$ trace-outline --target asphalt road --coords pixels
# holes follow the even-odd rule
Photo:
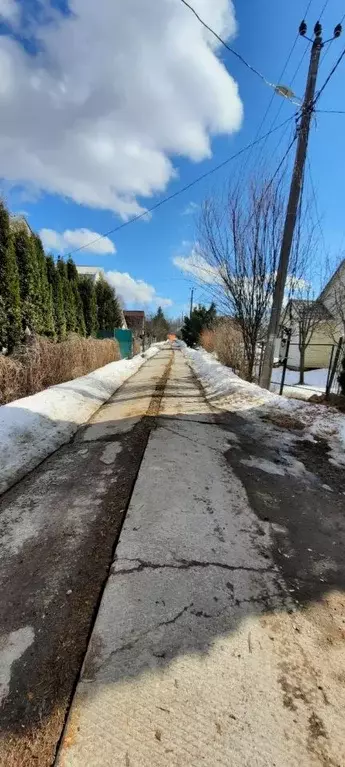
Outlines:
[[[208,404],[180,351],[174,351],[174,360],[140,467],[91,636],[56,762],[59,767],[192,767],[196,766],[257,767],[342,767],[345,763],[344,716],[345,712],[344,667],[345,613],[344,609],[345,563],[344,480],[341,472],[329,463],[325,446],[306,444],[296,437],[286,440],[283,427],[268,422],[254,423],[248,416],[221,413]]]

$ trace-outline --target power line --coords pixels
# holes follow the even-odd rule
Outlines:
[[[323,243],[325,253],[326,251],[326,247],[325,238],[320,218],[316,193],[312,175],[311,165],[309,157],[307,157],[307,161],[309,177],[311,186],[314,204],[315,211],[318,225],[321,236]]]
[[[270,87],[275,88],[276,86],[265,78],[258,70],[247,62],[243,56],[236,51],[230,46],[219,36],[217,32],[210,27],[199,15],[193,7],[185,0],[180,0],[194,15],[198,20],[225,48],[239,59],[244,65],[261,79],[264,83]]]
[[[329,52],[330,49],[333,42],[333,39],[331,39],[328,43],[323,55],[321,59],[321,63],[322,65],[324,61]],[[345,12],[341,20],[340,21],[340,25],[342,25],[344,21],[345,17]]]
[[[323,7],[319,16],[319,21],[321,21],[323,15],[328,5],[329,1],[330,0],[325,0],[324,6]]]
[[[266,186],[264,191],[262,195],[263,197],[269,191],[280,171],[291,149],[297,138],[297,131],[296,131],[277,167]],[[257,212],[255,209],[251,215],[250,215],[248,220],[244,226],[241,232],[240,237],[242,237],[250,225]],[[197,268],[199,272],[205,272],[208,277],[210,274],[210,269],[206,267],[202,267],[200,264],[196,264]],[[203,284],[207,290],[205,283]],[[202,277],[201,280],[202,283]]]
[[[277,82],[281,82],[286,70],[298,40],[300,36],[298,31],[279,77]],[[276,92],[274,91],[271,96],[270,101],[255,135],[255,140],[258,137],[273,103]],[[289,85],[291,87],[307,52],[308,48],[306,47]],[[282,99],[276,114],[271,123],[270,129],[274,127],[274,125],[278,118],[284,103],[283,99]],[[304,20],[306,18],[312,4],[313,0],[309,0],[303,16]],[[248,164],[252,152],[250,152],[246,159],[242,172],[244,172]],[[264,142],[260,149],[258,160],[259,162],[266,142]]]
[[[344,115],[345,114],[345,110],[313,110],[317,113],[320,114],[340,114]]]
[[[314,106],[316,104],[323,92],[329,82],[345,55],[345,47],[335,63],[321,88],[318,92],[314,100],[313,105]]]
[[[100,240],[108,236],[117,232],[135,222],[146,217],[150,213],[156,210],[163,205],[187,191],[198,183],[224,167],[232,161],[246,152],[254,145],[265,139],[265,137],[278,130],[294,118],[294,116],[291,116],[281,123],[268,133],[247,145],[232,155],[216,166],[205,172],[188,184],[175,191],[175,192],[163,198],[146,210],[114,228],[104,233],[98,237],[83,245],[71,251],[67,255],[69,256],[84,249],[86,249]]]

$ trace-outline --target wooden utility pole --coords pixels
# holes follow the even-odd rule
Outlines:
[[[266,346],[260,379],[260,386],[269,389],[270,385],[274,356],[275,341],[278,335],[282,307],[288,270],[290,256],[294,233],[303,180],[304,168],[306,159],[311,119],[314,107],[314,100],[317,76],[321,51],[323,44],[321,36],[322,32],[321,24],[317,22],[314,29],[315,38],[312,42],[309,70],[298,132],[298,140],[288,202],[274,292]],[[305,36],[307,29],[305,22],[302,22],[299,29],[300,35]]]

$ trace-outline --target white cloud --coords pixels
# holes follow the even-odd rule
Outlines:
[[[70,230],[66,230],[60,233],[52,229],[43,228],[39,233],[44,246],[48,249],[62,253],[69,250],[73,250],[82,247],[89,252],[100,254],[112,254],[116,253],[116,249],[112,241],[107,237],[96,240],[102,236],[98,233],[85,228]]]
[[[81,204],[115,211],[125,218],[144,209],[137,201],[138,196],[147,197],[164,189],[175,173],[170,157],[175,154],[197,162],[211,156],[210,137],[221,133],[230,134],[240,128],[243,109],[236,84],[216,55],[214,42],[193,15],[177,0],[127,0],[123,3],[106,0],[70,0],[68,16],[55,12],[50,23],[36,25],[34,29],[39,44],[37,55],[28,55],[17,41],[6,36],[0,37],[0,161],[2,177],[10,182],[65,196]],[[194,0],[195,7],[221,35],[233,35],[236,29],[231,0]],[[10,1],[0,0],[4,8],[15,7]]]
[[[123,298],[125,304],[133,304],[141,306],[148,304],[165,307],[171,306],[173,302],[171,299],[158,296],[154,287],[142,280],[136,280],[127,273],[123,273],[115,271],[107,271],[106,278],[111,285],[115,288],[117,294]]]
[[[192,250],[191,254],[187,256],[175,256],[172,260],[174,265],[183,272],[191,275],[197,279],[200,282],[208,284],[215,284],[220,281],[218,270],[214,267],[210,266],[207,262],[196,250]]]
[[[6,21],[12,23],[18,20],[19,14],[19,8],[15,0],[0,0],[0,17]]]
[[[200,206],[196,203],[192,201],[190,201],[183,211],[182,215],[195,215]]]

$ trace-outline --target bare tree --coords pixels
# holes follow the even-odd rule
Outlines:
[[[216,299],[218,307],[223,307],[225,312],[235,318],[241,329],[247,366],[247,378],[252,381],[257,345],[261,331],[266,321],[272,298],[281,238],[283,215],[283,197],[281,184],[278,180],[274,183],[256,180],[252,182],[248,188],[230,188],[225,199],[209,199],[204,203],[200,219],[198,251],[199,277],[209,288]]]
[[[299,212],[294,243],[295,259],[299,274],[289,275],[289,294],[290,300],[285,311],[289,313],[289,322],[292,334],[297,335],[299,351],[299,384],[304,384],[305,362],[307,349],[312,341],[315,332],[323,326],[327,326],[327,321],[329,317],[329,312],[319,299],[315,298],[317,285],[322,284],[322,261],[319,251],[319,244],[316,233],[316,225],[311,214],[311,207],[307,202],[302,214],[302,206]]]
[[[321,302],[315,300],[311,297],[291,300],[289,304],[290,316],[290,326],[293,333],[294,327],[297,331],[298,337],[299,356],[300,358],[299,365],[299,384],[304,384],[304,379],[306,352],[316,330],[326,325],[328,315],[327,311]],[[306,292],[311,295],[311,289]]]

